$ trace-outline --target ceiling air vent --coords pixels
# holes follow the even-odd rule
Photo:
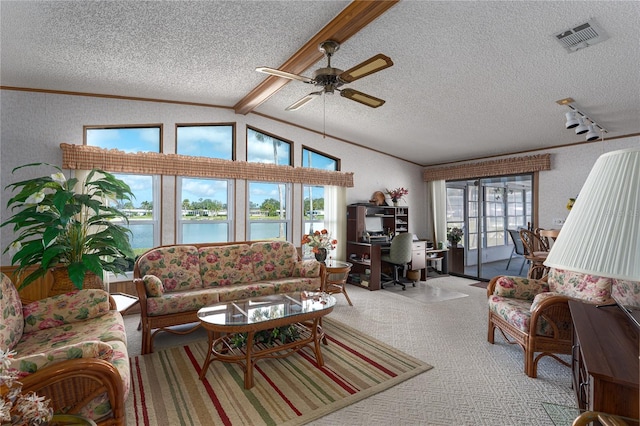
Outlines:
[[[553,35],[563,47],[565,47],[570,53],[606,40],[608,37],[604,31],[592,20],[591,20],[572,28],[562,31]]]

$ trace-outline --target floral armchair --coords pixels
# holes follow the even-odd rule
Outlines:
[[[124,326],[121,314],[112,309],[112,301],[106,291],[94,289],[76,291],[47,298],[23,306],[16,289],[8,277],[0,272],[0,350],[16,352],[8,368],[18,370],[23,392],[33,391],[51,400],[54,412],[77,414],[93,419],[100,425],[125,425],[124,404],[130,386],[130,373]]]
[[[500,331],[507,342],[521,345],[524,351],[524,372],[530,377],[537,378],[537,363],[543,356],[549,356],[568,366],[567,362],[557,354],[571,354],[572,321],[567,302],[571,299],[597,304],[611,303],[612,280],[607,278],[567,271],[551,268],[547,276],[540,280],[509,276],[496,276],[490,282],[487,289],[489,311],[488,316],[488,341],[493,345],[496,328]]]

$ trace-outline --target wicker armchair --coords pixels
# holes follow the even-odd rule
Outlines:
[[[0,274],[0,349],[16,351],[15,356],[8,367],[18,371],[24,392],[33,391],[50,399],[55,413],[78,414],[92,419],[100,426],[125,424],[125,402],[130,386],[130,370],[122,315],[115,310],[113,301],[105,290],[87,289],[42,299],[23,306],[16,289],[10,279],[5,274]]]
[[[537,378],[537,363],[543,356],[550,356],[564,365],[570,365],[558,354],[571,354],[572,322],[567,302],[571,299],[583,301],[587,303],[610,303],[611,283],[610,279],[555,269],[551,268],[547,276],[540,280],[517,277],[502,276],[494,277],[490,282],[487,289],[489,310],[488,317],[488,342],[494,344],[495,328],[499,330],[508,343],[520,345],[524,352],[524,372],[530,377]]]

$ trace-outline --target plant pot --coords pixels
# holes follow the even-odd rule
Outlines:
[[[327,257],[327,250],[324,248],[318,248],[318,252],[316,253],[314,253],[314,255],[317,261],[324,263]]]
[[[48,293],[48,297],[56,295],[62,294],[77,290],[74,284],[71,280],[69,276],[67,267],[58,267],[51,269],[51,271],[53,278],[53,284]],[[91,272],[86,272],[83,284],[83,288],[96,289],[104,289],[104,285],[101,278]]]

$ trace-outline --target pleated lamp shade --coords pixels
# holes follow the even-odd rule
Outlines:
[[[640,281],[640,148],[633,148],[606,153],[598,158],[576,200],[544,264],[551,267],[618,279]]]

